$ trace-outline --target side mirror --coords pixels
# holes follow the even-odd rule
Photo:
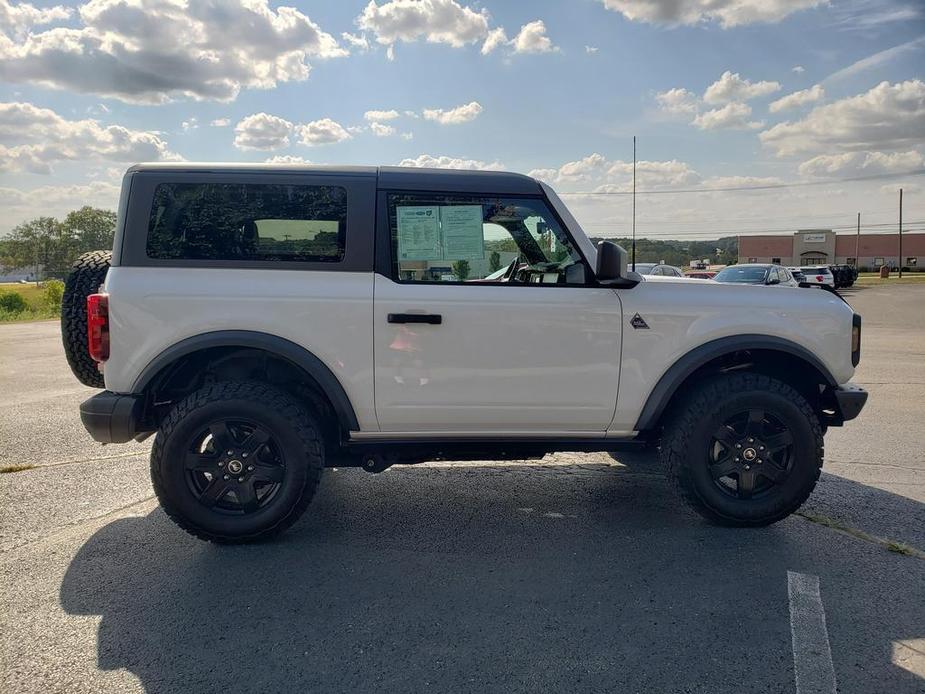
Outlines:
[[[778,285],[780,284],[780,280],[778,279],[769,279],[767,283],[767,285]]]
[[[608,281],[618,280],[626,276],[627,270],[627,255],[626,250],[614,243],[609,241],[599,241],[597,249],[597,260],[595,273],[598,280],[603,282]]]
[[[599,241],[597,248],[597,259],[595,272],[596,278],[600,283],[614,286],[631,287],[642,281],[642,277],[635,272],[628,270],[628,263],[627,252],[619,245],[609,241]]]

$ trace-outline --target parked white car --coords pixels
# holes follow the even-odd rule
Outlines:
[[[641,275],[684,278],[684,274],[680,268],[661,263],[635,263],[635,272]]]
[[[825,285],[834,289],[835,285],[834,277],[829,267],[825,266],[804,266],[799,269],[805,277],[805,282],[809,284]]]
[[[327,466],[360,466],[372,472],[428,460],[525,458],[557,451],[609,451],[655,445],[687,504],[714,523],[755,527],[779,521],[800,507],[820,477],[825,430],[858,416],[868,395],[850,382],[860,356],[861,318],[835,294],[732,286],[707,280],[643,276],[628,269],[626,251],[610,241],[593,245],[553,189],[538,180],[517,174],[402,168],[192,164],[134,165],[124,177],[114,249],[82,256],[67,283],[61,320],[68,359],[81,382],[105,389],[80,405],[82,422],[96,441],[120,443],[155,435],[150,457],[153,486],[164,510],[180,527],[205,540],[240,543],[281,533],[305,511]],[[499,254],[517,249],[506,273],[491,274]]]

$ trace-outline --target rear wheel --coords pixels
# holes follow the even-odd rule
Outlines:
[[[299,518],[313,497],[324,465],[324,451],[321,432],[314,418],[288,394],[264,384],[244,382],[226,382],[205,387],[191,394],[177,405],[159,429],[151,454],[151,472],[154,489],[165,512],[182,528],[199,538],[215,542],[232,543],[262,540],[282,532]]]
[[[104,388],[103,376],[88,351],[87,323],[87,296],[98,292],[100,286],[104,281],[111,263],[112,253],[108,251],[93,251],[81,255],[74,263],[66,279],[61,308],[61,332],[66,357],[71,370],[80,382],[91,387]]]
[[[677,406],[665,429],[661,450],[661,456],[684,501],[708,520],[722,525],[759,526],[771,524],[796,511],[810,495],[820,474],[823,457],[823,432],[816,414],[803,396],[787,384],[759,374],[724,375],[703,386]]]

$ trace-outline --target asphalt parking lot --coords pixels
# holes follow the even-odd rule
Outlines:
[[[650,460],[614,461],[600,454],[559,454],[540,461],[436,464],[397,468],[375,476],[356,470],[328,471],[309,513],[278,542],[255,546],[217,547],[189,538],[166,519],[153,499],[147,473],[148,443],[105,448],[91,441],[79,423],[77,405],[93,391],[77,384],[65,363],[55,322],[0,325],[0,466],[35,465],[32,469],[0,475],[0,687],[5,692],[537,691],[794,692],[925,692],[925,454],[920,438],[925,430],[925,285],[849,290],[846,297],[864,316],[862,360],[855,379],[872,393],[866,411],[849,427],[829,431],[824,477],[801,513],[765,530],[716,529],[683,509]]]

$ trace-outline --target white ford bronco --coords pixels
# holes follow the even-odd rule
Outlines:
[[[304,513],[326,466],[360,466],[377,473],[392,465],[435,460],[529,458],[555,451],[616,451],[629,447],[655,446],[686,503],[713,522],[754,527],[779,521],[804,503],[820,475],[825,430],[858,416],[868,394],[849,383],[860,356],[860,317],[833,291],[726,285],[707,280],[643,277],[628,269],[625,250],[605,240],[594,246],[550,186],[526,176],[508,173],[390,168],[183,164],[134,166],[124,177],[113,251],[82,256],[69,279],[61,318],[67,356],[78,379],[104,390],[80,405],[82,421],[95,440],[115,444],[156,434],[150,455],[153,486],[166,513],[190,534],[219,543],[257,540],[279,533]]]

